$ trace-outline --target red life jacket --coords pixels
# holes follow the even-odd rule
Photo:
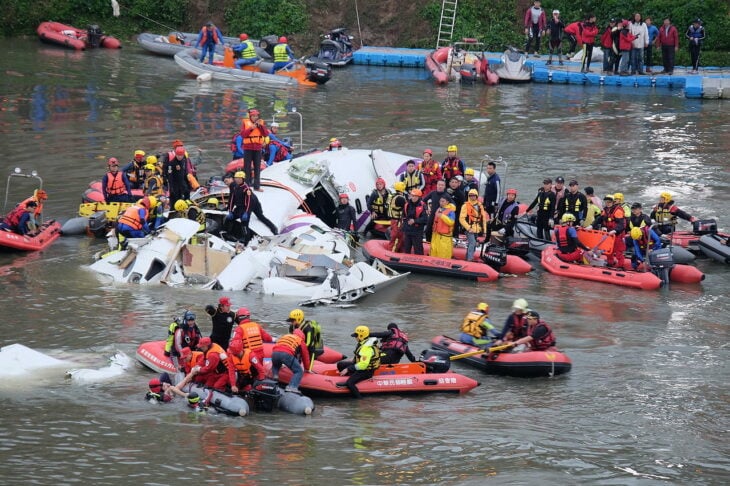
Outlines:
[[[276,145],[278,148],[273,162],[280,162],[286,159],[290,152],[288,148],[284,145],[279,142],[273,140],[269,143]]]
[[[217,44],[221,42],[220,41],[219,37],[218,39],[217,28],[213,28],[210,32],[207,28],[203,28],[203,33],[201,37],[200,44],[201,46],[206,44],[207,42],[208,44],[208,37],[211,33],[213,42]]]
[[[111,171],[107,173],[107,182],[106,191],[108,195],[117,195],[126,194],[126,187],[123,181],[122,171],[118,171],[113,174]]]
[[[407,334],[400,330],[395,328],[391,330],[393,332],[392,336],[386,340],[382,341],[381,348],[382,350],[389,349],[394,349],[404,354],[407,349],[408,339]]]
[[[509,317],[512,321],[512,325],[508,330],[508,332],[511,331],[513,335],[513,340],[516,340],[526,336],[527,334],[527,326],[525,326],[525,321],[524,317],[512,313]]]
[[[459,175],[463,176],[460,166],[461,159],[457,157],[451,158],[447,157],[443,163],[442,173],[445,180],[449,181],[448,180]]]
[[[530,326],[528,330],[528,335],[531,335],[533,331],[537,326],[542,325],[547,329],[547,333],[542,337],[538,339],[533,339],[530,344],[533,351],[539,351],[546,350],[555,345],[556,341],[554,334],[552,330],[548,324],[543,321],[538,321],[534,326]]]
[[[17,205],[5,218],[5,223],[13,228],[17,228],[17,227],[22,216],[26,211],[26,208],[22,205]]]
[[[576,250],[576,245],[574,241],[569,237],[568,232],[569,226],[565,225],[559,225],[554,231],[556,236],[557,244],[559,250],[564,253],[570,253]]]
[[[416,219],[421,215],[425,208],[425,204],[423,200],[419,200],[416,204],[415,215],[414,219]],[[405,205],[404,204],[404,209],[403,216],[407,218],[409,208],[412,203],[411,201],[407,201]]]
[[[231,140],[230,146],[230,150],[231,152],[235,152],[239,149],[237,149],[236,139],[240,134],[240,132],[235,134],[234,135]]]
[[[615,204],[609,208],[605,208],[603,212],[604,216],[603,222],[608,231],[615,230],[617,225],[617,220],[624,218],[623,210],[620,204]],[[620,212],[617,211],[620,210]]]

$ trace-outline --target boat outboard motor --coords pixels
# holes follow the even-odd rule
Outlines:
[[[715,219],[709,219],[705,220],[697,220],[692,223],[693,227],[693,232],[695,235],[716,234],[717,232],[717,224]]]
[[[503,246],[498,246],[491,243],[487,243],[482,247],[481,257],[482,261],[491,267],[498,271],[507,263],[507,249]]]
[[[331,65],[325,63],[319,62],[315,62],[315,63],[307,67],[307,79],[314,82],[318,84],[323,84],[327,82],[332,76],[332,69]]]
[[[278,35],[267,35],[269,36],[262,37],[259,42],[259,47],[265,50],[273,60],[274,55],[273,54],[273,49],[278,43]]]
[[[467,83],[476,83],[478,74],[477,68],[474,64],[470,64],[464,63],[466,64],[462,64],[459,70],[459,73],[461,77],[461,81]]]
[[[253,400],[253,406],[254,410],[259,411],[272,412],[276,407],[281,391],[276,381],[271,379],[265,379],[254,382],[252,389],[249,393],[249,397]]]
[[[662,285],[667,285],[669,282],[669,274],[675,263],[673,257],[671,248],[663,248],[649,253],[649,263],[654,274],[662,280]]]
[[[96,48],[100,46],[103,33],[100,27],[96,24],[92,24],[87,26],[87,46]]]
[[[427,373],[444,373],[449,371],[451,361],[448,353],[442,351],[430,350],[423,350],[418,360],[425,364]]]

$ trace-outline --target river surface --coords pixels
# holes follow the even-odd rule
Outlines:
[[[538,269],[530,275],[481,284],[417,275],[348,309],[306,308],[306,316],[322,323],[328,345],[352,354],[352,328],[363,323],[379,330],[393,320],[409,333],[414,353],[427,348],[433,335],[455,333],[463,315],[479,301],[489,302],[494,323],[501,325],[515,297],[524,297],[555,329],[560,347],[573,359],[573,372],[553,379],[516,379],[487,376],[456,361],[451,368],[480,380],[481,386],[463,396],[370,397],[362,400],[318,399],[313,417],[261,413],[242,419],[213,415],[192,417],[180,403],[154,407],[142,399],[152,373],[137,365],[115,380],[91,385],[72,384],[58,371],[0,383],[0,475],[2,484],[324,484],[599,484],[726,484],[730,478],[728,360],[730,268],[703,259],[696,263],[708,276],[701,286],[675,285],[655,293],[557,277]],[[158,153],[180,138],[191,151],[202,150],[201,175],[216,175],[230,158],[228,143],[248,107],[256,106],[269,121],[276,110],[303,113],[304,148],[323,147],[334,135],[350,148],[378,148],[416,156],[429,146],[441,160],[448,145],[458,144],[460,156],[475,169],[484,154],[505,160],[497,169],[528,204],[545,176],[573,178],[602,194],[623,191],[627,200],[653,204],[662,190],[671,191],[680,207],[701,218],[717,218],[723,231],[730,230],[726,209],[730,203],[730,103],[687,99],[678,91],[535,84],[436,88],[423,70],[354,66],[336,71],[331,83],[315,89],[277,89],[216,83],[201,85],[186,76],[171,59],[149,56],[132,44],[119,51],[70,52],[27,40],[3,40],[0,67],[0,167],[2,178],[15,167],[38,170],[50,195],[45,216],[63,219],[73,216],[87,183],[103,175],[108,156],[130,161],[135,148]],[[203,307],[223,294],[186,288],[103,285],[84,268],[104,243],[82,238],[62,238],[41,254],[0,256],[0,345],[19,343],[85,367],[101,368],[118,349],[131,357],[140,342],[165,338],[170,319],[187,306],[204,317]],[[297,302],[242,292],[230,294],[235,306],[246,305],[273,333],[285,333],[284,320]],[[32,187],[25,180],[11,187],[11,202],[26,196]],[[298,117],[289,114],[285,134],[298,138]],[[200,318],[204,333],[210,329],[206,318]]]

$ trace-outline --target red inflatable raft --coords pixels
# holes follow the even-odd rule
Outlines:
[[[426,365],[421,362],[389,365],[383,365],[375,371],[374,377],[357,383],[358,390],[363,394],[381,394],[385,393],[400,394],[408,394],[437,392],[462,394],[468,392],[480,384],[476,381],[463,375],[451,372],[437,373],[430,373],[426,371]],[[349,389],[344,385],[347,378],[339,375],[336,365],[315,362],[312,373],[305,373],[300,384],[299,388],[308,395],[350,395]],[[292,374],[287,367],[283,366],[279,373],[279,381],[289,384]]]
[[[483,353],[459,359],[459,360],[476,367],[487,373],[492,374],[521,377],[539,377],[560,375],[569,372],[572,367],[571,359],[554,347],[544,351],[509,352],[491,353]],[[463,343],[455,339],[443,335],[433,338],[431,344],[432,348],[447,353],[451,356],[478,351],[478,347]]]
[[[37,29],[37,33],[41,41],[61,46],[78,50],[83,50],[94,47],[101,47],[113,49],[118,49],[122,47],[120,41],[114,37],[102,34],[98,26],[89,26],[87,30],[78,29],[74,27],[56,22],[42,22]]]
[[[399,271],[407,271],[474,280],[481,282],[494,281],[499,278],[499,273],[487,264],[478,262],[467,262],[462,260],[438,258],[425,255],[418,255],[394,252],[388,249],[388,240],[369,240],[363,244],[362,250],[365,257],[370,260],[379,259],[388,266]]]
[[[170,358],[164,355],[164,348],[167,341],[153,341],[142,343],[138,348],[136,352],[136,357],[142,364],[151,369],[158,372],[168,372],[173,373],[177,372]],[[317,361],[330,364],[345,359],[344,355],[330,348],[325,346],[323,354],[317,357]],[[264,343],[264,352],[265,356],[271,356],[272,343]]]
[[[50,220],[42,225],[38,234],[34,236],[25,236],[9,231],[0,230],[0,250],[15,251],[36,251],[44,249],[61,236],[61,225],[54,220]]]

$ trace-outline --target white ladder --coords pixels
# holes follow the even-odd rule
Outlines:
[[[451,44],[455,22],[458,0],[451,1],[443,0],[436,48],[448,46]]]

